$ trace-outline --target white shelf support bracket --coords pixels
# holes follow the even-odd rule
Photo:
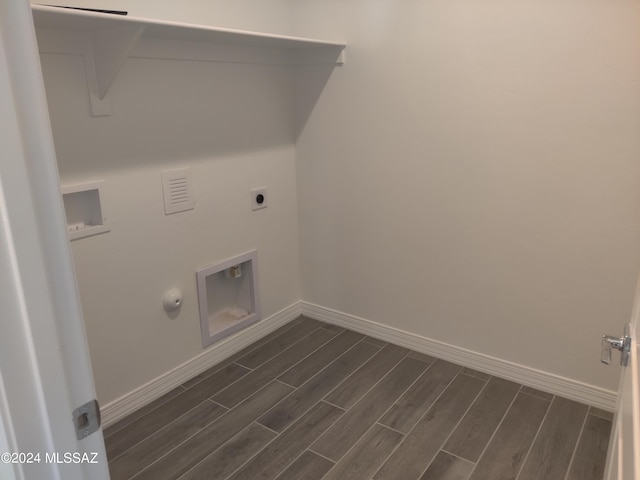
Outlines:
[[[144,30],[144,26],[128,26],[113,29],[93,31],[89,35],[89,39],[84,54],[84,61],[88,90],[91,106],[92,116],[103,116],[111,114],[111,105],[108,92],[116,76],[131,50],[139,40]]]

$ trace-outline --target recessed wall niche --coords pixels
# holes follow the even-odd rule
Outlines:
[[[261,319],[257,280],[257,250],[248,252],[204,268],[197,271],[197,281],[202,343],[206,347],[256,322]]]
[[[104,211],[105,210],[102,201],[102,194],[103,181],[65,186],[61,187],[66,217],[68,235],[70,240],[74,240],[106,232],[110,230]]]

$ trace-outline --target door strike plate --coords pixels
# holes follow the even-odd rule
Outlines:
[[[83,439],[98,430],[101,424],[101,418],[99,405],[97,400],[94,399],[79,407],[73,411],[73,420],[77,438],[79,440]]]

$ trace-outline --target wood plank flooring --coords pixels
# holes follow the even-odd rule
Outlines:
[[[108,428],[104,434],[112,480],[225,480],[266,479],[289,480],[358,480],[362,479],[433,480],[598,480],[602,479],[612,418],[610,413],[479,372],[312,319],[300,317]]]

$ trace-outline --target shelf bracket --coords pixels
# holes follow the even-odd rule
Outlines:
[[[103,116],[111,114],[111,106],[108,92],[116,76],[131,50],[139,40],[144,30],[144,26],[128,26],[118,28],[94,31],[89,34],[90,39],[84,53],[84,63],[92,114],[94,116]]]

